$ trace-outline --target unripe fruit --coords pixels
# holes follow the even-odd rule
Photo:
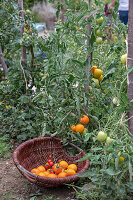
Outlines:
[[[101,131],[100,131],[97,136],[98,141],[102,142],[106,140],[107,136],[107,134],[105,132]]]
[[[102,38],[101,37],[97,37],[96,39],[96,43],[97,45],[102,43]]]
[[[125,54],[121,56],[121,62],[124,64],[126,64],[127,60],[127,54]]]
[[[103,21],[103,17],[99,17],[101,18],[96,19],[96,22],[97,24],[101,24]]]
[[[96,29],[96,35],[99,36],[101,35],[101,32],[99,28],[97,31]]]
[[[111,144],[113,141],[114,140],[109,137],[107,137],[106,142],[107,145]]]
[[[117,97],[114,97],[113,100],[113,104],[117,106],[119,103],[119,101]]]
[[[92,78],[92,79],[95,83],[95,87],[98,88],[99,86],[99,80],[95,78]]]

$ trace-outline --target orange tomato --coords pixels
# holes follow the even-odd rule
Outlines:
[[[43,171],[44,177],[48,177],[49,174],[51,174],[47,171],[45,171],[44,173]]]
[[[68,167],[68,163],[66,161],[62,161],[59,163],[62,168],[66,169]]]
[[[57,178],[57,175],[55,174],[50,174],[46,177],[51,178]]]
[[[102,70],[98,69],[95,69],[94,74],[95,77],[98,78],[102,75]]]
[[[62,172],[58,174],[58,178],[63,178],[67,176],[67,173],[66,172]]]
[[[89,122],[89,117],[86,115],[82,115],[84,116],[80,118],[80,120],[83,125],[87,125]]]
[[[31,170],[31,173],[35,174],[36,175],[37,175],[41,172],[36,168],[35,168]]]
[[[45,172],[41,172],[37,175],[45,177]]]
[[[77,165],[73,164],[70,164],[68,167],[68,169],[73,169],[76,173],[77,169]]]
[[[92,66],[91,68],[91,72],[94,74],[95,69],[97,69],[97,66]]]
[[[43,165],[40,165],[37,169],[41,172],[42,172],[46,171]]]
[[[78,132],[82,133],[84,130],[84,126],[82,124],[78,124],[77,126],[76,124],[76,132]]]
[[[56,174],[60,174],[58,173],[62,172],[62,168],[59,163],[55,163],[57,164],[54,164],[53,169]]]
[[[71,128],[73,132],[76,132],[76,126],[74,125],[72,125]]]
[[[76,174],[75,170],[71,169],[68,169],[66,173],[68,175],[66,176],[71,176]]]

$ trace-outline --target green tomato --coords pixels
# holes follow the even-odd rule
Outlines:
[[[100,85],[99,84],[99,80],[95,78],[93,78],[91,79],[95,82],[95,86],[97,89]]]
[[[26,14],[31,14],[31,12],[28,8],[26,11]]]
[[[89,91],[91,94],[92,90],[92,87],[90,85],[89,87]]]
[[[106,142],[107,145],[110,145],[113,141],[114,140],[109,137],[107,137]]]
[[[88,133],[88,130],[85,128],[82,134],[83,136],[87,135],[85,134]]]
[[[117,106],[119,103],[119,99],[116,97],[114,97],[113,100],[113,104]]]
[[[101,36],[101,30],[99,28],[97,31],[96,29],[96,34],[97,36]]]
[[[97,24],[101,24],[103,21],[103,17],[99,17],[101,18],[96,19],[96,22]]]
[[[97,45],[102,43],[103,42],[101,37],[97,37],[96,39],[96,43]]]
[[[107,134],[105,132],[101,131],[100,131],[97,136],[97,140],[101,142],[105,141],[107,137]]]
[[[124,64],[126,64],[127,60],[127,54],[125,54],[121,56],[121,62]]]

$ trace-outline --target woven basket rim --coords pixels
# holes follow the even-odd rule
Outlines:
[[[61,143],[62,139],[55,137],[39,137],[37,138],[31,139],[27,141],[26,141],[19,145],[13,153],[13,155],[12,155],[14,163],[20,172],[28,179],[32,182],[35,182],[35,180],[41,181],[43,184],[43,182],[47,183],[47,181],[52,184],[53,180],[53,178],[44,177],[38,176],[40,175],[35,175],[30,172],[24,168],[19,163],[18,157],[18,153],[22,147],[23,147],[31,142],[36,141],[53,139],[54,140],[60,141]],[[69,182],[78,180],[79,179],[78,175],[83,173],[88,169],[89,165],[89,159],[85,160],[85,166],[77,173],[76,174],[76,175],[71,176],[62,178],[58,178],[57,177],[56,182],[54,178],[54,182],[60,183],[60,185],[63,184],[67,183],[69,180]],[[68,143],[71,145],[79,151],[80,154],[82,152],[85,156],[85,152],[81,149],[75,145],[71,143]],[[71,157],[73,157],[72,155]]]

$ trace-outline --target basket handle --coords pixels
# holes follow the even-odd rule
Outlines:
[[[20,165],[21,164],[17,164],[17,167],[24,176],[32,182],[35,183],[36,181],[36,175],[35,175],[31,173]]]

